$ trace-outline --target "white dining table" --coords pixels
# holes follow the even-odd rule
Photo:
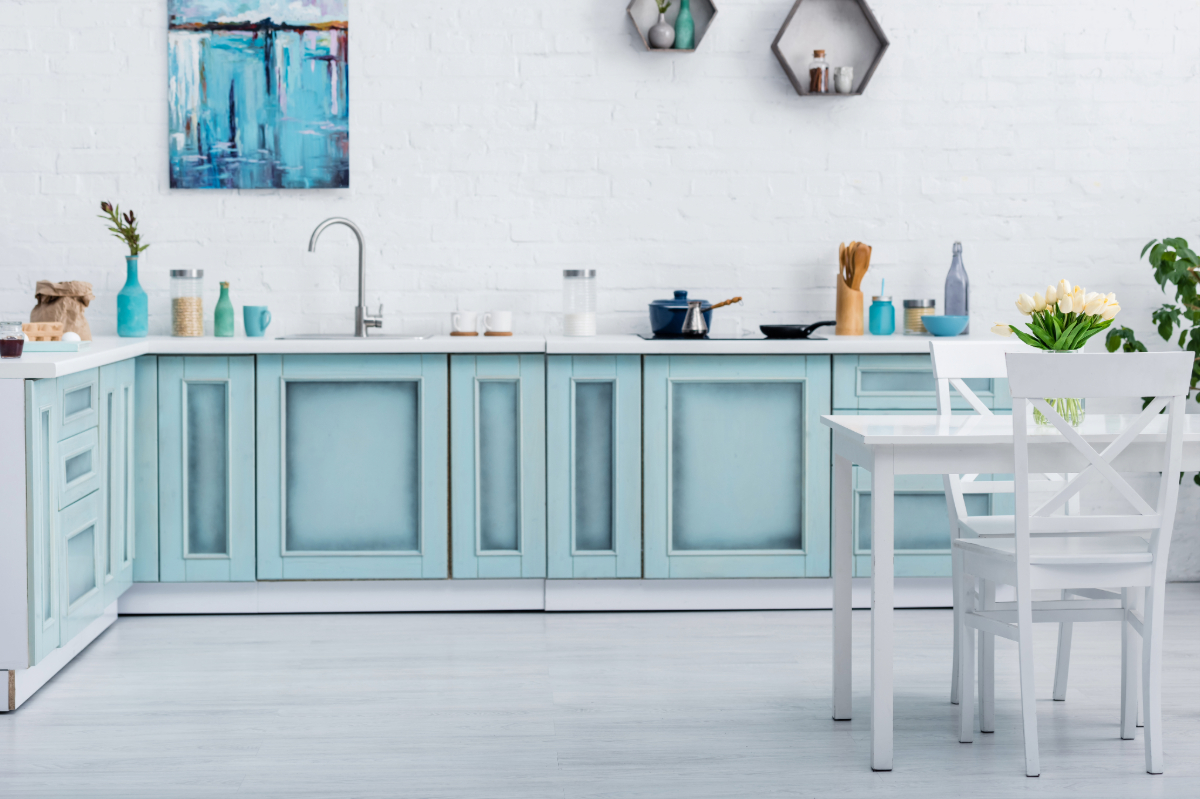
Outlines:
[[[894,530],[894,491],[896,475],[1012,473],[1014,469],[1012,416],[952,415],[897,416],[825,415],[820,421],[832,430],[833,474],[833,719],[851,719],[852,673],[852,465],[871,471],[871,768],[877,772],[893,769]],[[1082,455],[1053,428],[1029,423],[1030,472],[1049,473],[1080,472],[1088,466]],[[1156,419],[1113,461],[1114,469],[1126,472],[1161,472],[1161,445],[1166,429],[1166,417]],[[1114,439],[1133,422],[1134,415],[1088,414],[1077,430],[1094,447]],[[1200,415],[1185,416],[1183,470],[1200,471]]]

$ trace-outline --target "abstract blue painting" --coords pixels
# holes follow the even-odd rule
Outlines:
[[[184,189],[346,188],[349,181],[348,0],[168,0],[169,16],[168,49],[170,186]]]

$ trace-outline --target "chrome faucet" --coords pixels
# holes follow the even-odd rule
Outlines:
[[[328,227],[339,224],[348,227],[355,235],[358,245],[358,303],[355,310],[355,337],[367,337],[368,328],[382,329],[383,325],[382,312],[384,305],[380,304],[378,315],[370,315],[366,306],[365,293],[365,253],[364,236],[358,226],[347,218],[330,218],[319,224],[312,234],[308,249],[310,253],[315,252],[318,238]]]

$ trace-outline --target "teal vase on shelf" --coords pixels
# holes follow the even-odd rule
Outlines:
[[[138,280],[138,256],[126,256],[127,268],[127,276],[126,283],[117,295],[117,332],[120,337],[147,337],[148,321],[148,297]]]
[[[214,326],[214,335],[218,337],[233,337],[235,333],[234,310],[229,294],[229,282],[220,282],[220,295],[215,307]]]
[[[690,9],[690,0],[682,0],[675,24],[675,49],[692,50],[695,46],[695,25]]]

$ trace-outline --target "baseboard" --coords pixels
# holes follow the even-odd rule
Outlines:
[[[6,677],[7,693],[7,702],[0,705],[0,710],[7,711],[15,710],[52,678],[78,654],[116,621],[118,614],[118,602],[113,602],[104,610],[103,614],[92,622],[66,644],[55,649],[33,667],[26,669],[10,670],[0,673]]]
[[[772,610],[830,609],[832,602],[832,581],[827,578],[796,579],[547,580],[535,579],[489,580],[459,580],[271,581],[240,583],[136,583],[118,600],[121,615],[361,612],[601,611]],[[950,578],[896,578],[895,608],[951,607]],[[855,578],[851,597],[855,608],[870,608],[870,578]]]

